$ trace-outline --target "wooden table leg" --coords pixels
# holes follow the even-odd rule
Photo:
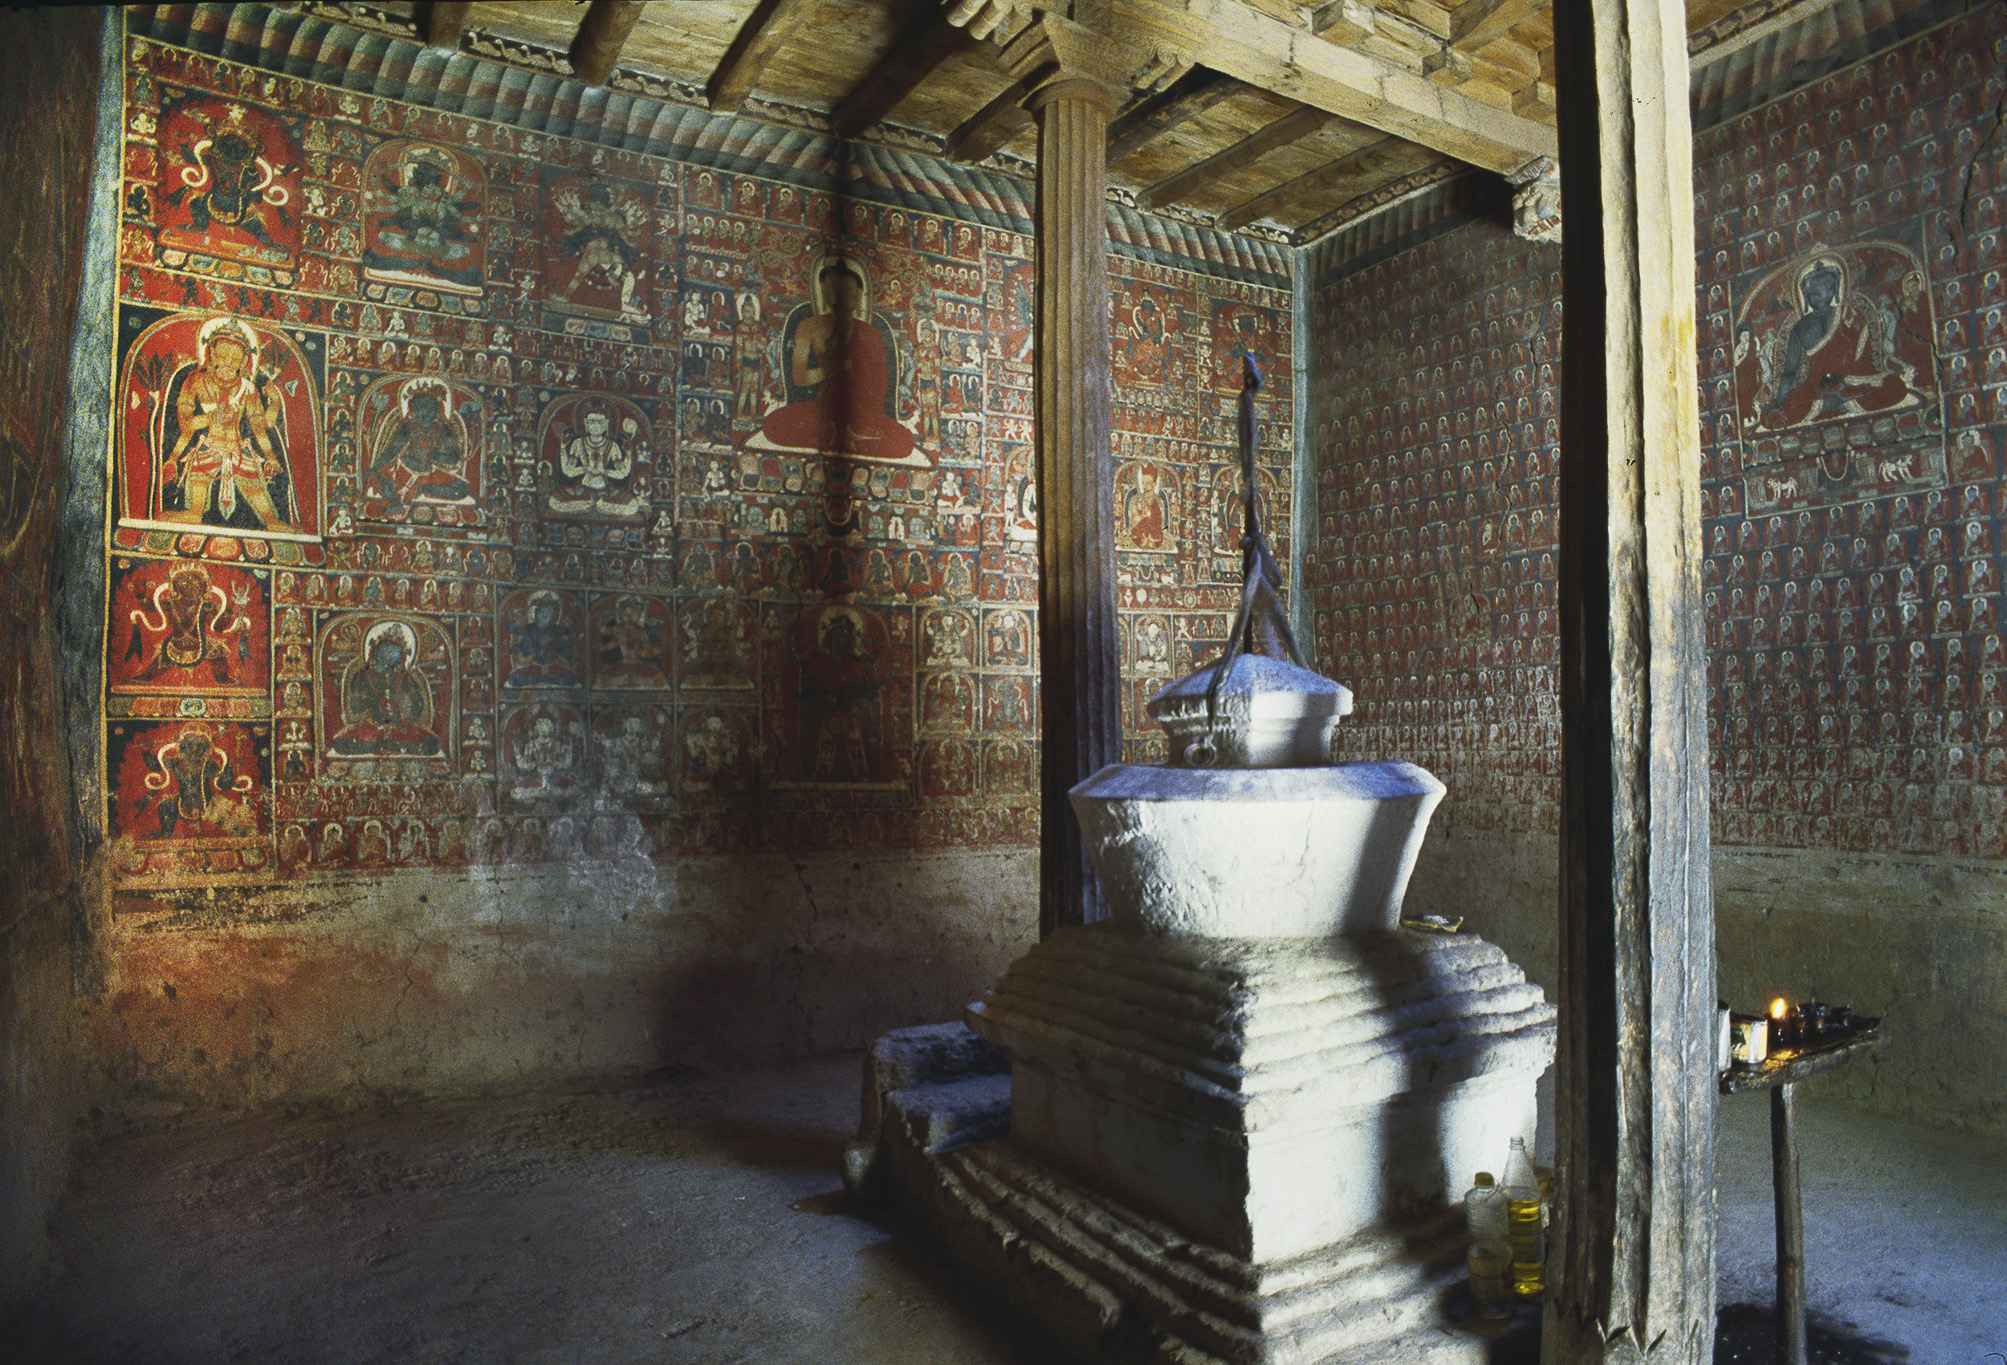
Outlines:
[[[1806,1365],[1805,1282],[1798,1149],[1795,1122],[1795,1084],[1785,1083],[1772,1088],[1771,1119],[1777,1258],[1777,1358],[1781,1365]]]

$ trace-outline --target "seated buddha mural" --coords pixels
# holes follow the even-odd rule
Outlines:
[[[919,448],[913,430],[898,418],[901,371],[898,343],[883,317],[872,310],[872,285],[863,263],[833,252],[817,259],[810,272],[810,301],[793,310],[780,331],[776,357],[785,402],[763,415],[757,431],[746,440],[748,450],[833,455],[871,463],[924,466],[933,463]]]

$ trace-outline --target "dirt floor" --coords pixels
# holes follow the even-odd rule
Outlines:
[[[92,1149],[80,1162],[55,1222],[62,1267],[36,1311],[0,1325],[0,1361],[73,1365],[512,1362],[816,1365],[1051,1365],[1055,1354],[990,1308],[917,1238],[899,1235],[845,1208],[837,1172],[857,1115],[859,1059],[848,1055],[752,1074],[667,1077],[616,1088],[429,1103],[333,1116],[171,1117]],[[2007,1344],[2007,1160],[1993,1142],[1878,1120],[1804,1099],[1805,1199],[1815,1361],[1978,1365]],[[1759,1099],[1724,1104],[1721,1128],[1721,1361],[1764,1361],[1772,1277],[1767,1108]],[[1537,1359],[1537,1316],[1530,1308],[1494,1353],[1499,1360]]]
[[[63,1270],[46,1304],[0,1341],[0,1359],[96,1365],[193,1365],[197,1362],[446,1363],[728,1362],[1040,1365],[1050,1357],[982,1318],[923,1249],[845,1211],[839,1178],[841,1147],[856,1128],[859,1062],[852,1056],[752,1075],[674,1079],[632,1088],[418,1105],[330,1117],[254,1117],[225,1124],[185,1122],[104,1144],[81,1163],[57,1218]]]

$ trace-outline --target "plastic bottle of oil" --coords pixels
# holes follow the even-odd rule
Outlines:
[[[1470,1241],[1467,1258],[1471,1296],[1480,1313],[1486,1317],[1510,1317],[1514,1309],[1507,1197],[1489,1172],[1477,1172],[1473,1188],[1465,1196]]]
[[[1515,1294],[1524,1299],[1538,1299],[1544,1292],[1545,1231],[1541,1190],[1523,1138],[1511,1139],[1511,1147],[1504,1175],[1512,1259],[1511,1273]]]

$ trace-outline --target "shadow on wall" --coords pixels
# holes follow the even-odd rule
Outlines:
[[[579,1077],[642,1074],[665,1064],[738,1065],[859,1047],[888,1028],[952,1018],[1036,935],[1036,852],[961,852],[917,856],[714,858],[620,868],[597,864],[458,877],[408,873],[306,899],[295,888],[216,927],[127,919],[120,985],[84,1019],[100,1058],[108,1116],[163,1103],[240,1108],[277,1102],[346,1102]]]

